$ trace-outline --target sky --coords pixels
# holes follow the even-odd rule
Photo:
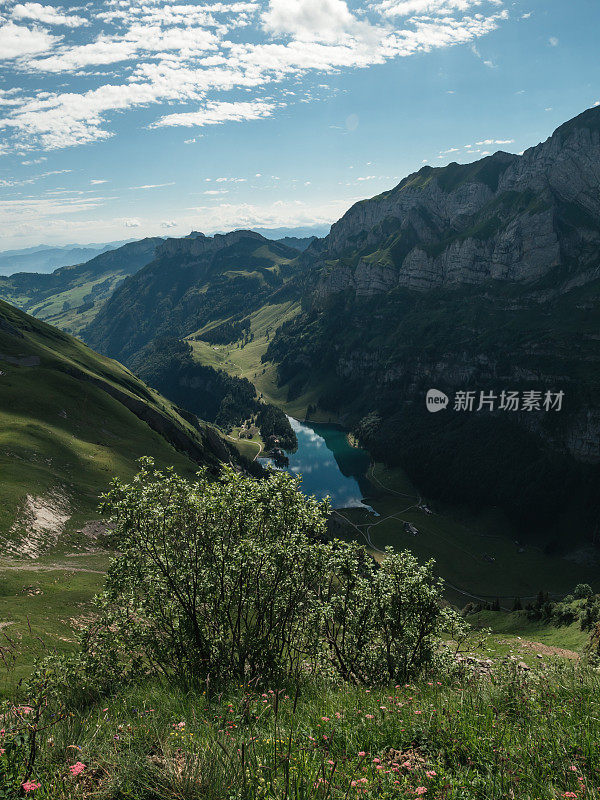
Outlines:
[[[377,194],[423,166],[472,161],[498,149],[517,153],[547,138],[557,126],[600,101],[599,0],[218,0],[210,3],[197,0],[93,0],[84,4],[0,1],[0,250],[37,245],[113,241],[153,235],[183,236],[193,229],[209,234],[234,228],[329,225],[357,200]]]

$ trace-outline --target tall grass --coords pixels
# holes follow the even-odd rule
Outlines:
[[[330,686],[313,682],[298,686],[255,688],[238,685],[214,697],[201,691],[185,692],[155,684],[135,687],[98,706],[75,712],[52,727],[37,759],[32,779],[41,786],[33,792],[36,798],[86,798],[159,800],[333,800],[425,797],[449,800],[540,800],[575,797],[600,799],[600,677],[597,671],[564,663],[538,671],[525,672],[512,665],[498,666],[491,675],[457,678],[441,677],[382,690]],[[76,777],[68,768],[78,761],[86,765]]]

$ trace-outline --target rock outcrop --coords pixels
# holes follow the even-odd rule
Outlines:
[[[349,289],[359,297],[369,297],[397,286],[423,291],[438,286],[481,284],[491,281],[534,282],[558,267],[573,271],[597,266],[593,259],[600,251],[600,108],[593,108],[556,130],[548,140],[518,156],[500,152],[469,165],[451,164],[443,168],[426,167],[402,181],[397,187],[374,198],[356,203],[331,229],[329,236],[312,244],[308,250],[322,265],[316,291],[318,297]]]

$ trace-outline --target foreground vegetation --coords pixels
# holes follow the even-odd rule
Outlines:
[[[10,800],[27,795],[48,800],[77,797],[104,800],[340,800],[420,797],[453,800],[600,798],[600,676],[590,649],[585,660],[554,660],[550,655],[525,662],[505,652],[495,660],[472,656],[474,645],[487,654],[485,631],[471,634],[462,617],[446,605],[431,563],[420,565],[412,554],[385,551],[376,562],[358,543],[332,540],[326,535],[327,505],[302,495],[297,481],[280,472],[258,482],[227,467],[217,479],[204,470],[193,483],[144,459],[140,472],[129,485],[116,480],[104,500],[104,511],[111,519],[114,552],[102,593],[78,620],[81,631],[79,647],[55,647],[39,660],[29,678],[23,681],[22,657],[39,648],[38,628],[5,636],[0,650],[13,690],[0,709],[0,797]],[[522,612],[539,624],[543,618],[583,623],[595,603],[590,586],[580,585],[568,603],[554,604],[542,597],[537,607]],[[43,588],[49,601],[56,588],[48,577]]]
[[[5,797],[18,797],[35,729],[40,749],[26,779],[36,786],[35,798],[170,799],[246,800],[296,798],[432,798],[450,800],[517,798],[524,800],[600,797],[599,707],[600,683],[598,673],[567,665],[529,672],[510,663],[499,665],[492,675],[428,675],[413,683],[375,689],[330,685],[314,680],[292,685],[234,685],[221,693],[203,689],[188,691],[156,684],[131,687],[89,707],[79,709],[50,724],[35,722],[35,709],[14,711],[0,758]]]

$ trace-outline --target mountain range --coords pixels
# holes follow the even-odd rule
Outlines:
[[[68,245],[40,245],[23,249],[0,251],[0,275],[10,275],[20,272],[31,272],[46,273],[51,272],[60,267],[85,262],[104,252],[121,246],[127,242],[114,242],[106,244]]]
[[[176,402],[209,419],[234,420],[253,391],[240,378],[251,382],[262,395],[297,415],[332,416],[354,431],[375,458],[402,466],[422,491],[440,501],[473,508],[500,507],[522,535],[538,535],[548,544],[559,542],[575,527],[583,537],[594,536],[600,522],[600,345],[600,108],[592,108],[557,129],[548,140],[518,155],[499,152],[470,164],[422,168],[385,193],[355,204],[322,238],[300,243],[275,241],[253,231],[138,242],[100,256],[86,264],[34,279],[35,290],[23,275],[0,280],[0,296],[81,336],[91,347],[126,364]],[[451,403],[456,393],[471,391],[501,397],[503,393],[561,393],[561,410],[485,408],[459,413]],[[451,399],[443,414],[429,415],[424,401],[429,388],[445,393]],[[227,345],[229,357],[218,352]]]

